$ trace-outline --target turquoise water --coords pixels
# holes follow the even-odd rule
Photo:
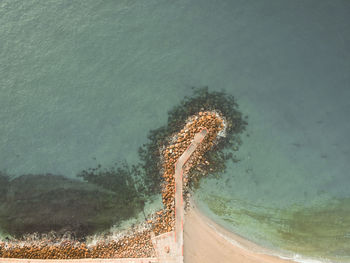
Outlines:
[[[54,173],[73,178],[81,170],[99,165],[107,167],[118,161],[137,162],[137,148],[144,143],[149,130],[165,124],[168,111],[190,93],[190,87],[208,85],[211,90],[225,90],[236,97],[243,113],[249,116],[247,131],[243,136],[243,144],[237,154],[241,161],[230,166],[220,179],[206,179],[197,194],[203,210],[224,226],[252,240],[280,251],[316,258],[329,258],[335,261],[346,262],[350,260],[349,158],[350,146],[347,136],[350,132],[349,116],[350,50],[350,5],[349,1],[168,1],[37,1],[0,1],[0,170],[15,177],[24,174]]]

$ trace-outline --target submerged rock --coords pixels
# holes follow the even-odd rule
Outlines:
[[[35,232],[44,233],[52,231],[56,231],[59,237],[68,231],[73,233],[76,238],[81,238],[89,234],[104,230],[121,221],[135,215],[136,211],[142,210],[141,204],[137,203],[130,205],[121,196],[116,193],[88,183],[66,178],[62,176],[47,174],[43,175],[24,175],[9,181],[7,190],[0,207],[0,228],[12,236],[18,238],[26,234]]]
[[[4,174],[0,172],[0,201],[1,203],[4,202],[8,188],[9,180],[8,176],[7,176]]]

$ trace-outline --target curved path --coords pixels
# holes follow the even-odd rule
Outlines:
[[[183,180],[184,166],[190,157],[208,133],[208,129],[204,128],[195,135],[191,143],[175,163],[175,231],[168,232],[155,237],[152,237],[152,241],[154,245],[159,262],[164,263],[183,263],[183,239],[184,234],[183,230],[184,220],[183,188]]]
[[[183,193],[183,170],[184,166],[192,154],[198,146],[202,141],[208,132],[207,128],[203,128],[200,132],[195,135],[192,142],[189,146],[179,158],[175,164],[175,241],[177,249],[178,256],[179,258],[179,262],[183,262],[183,226],[184,216]]]

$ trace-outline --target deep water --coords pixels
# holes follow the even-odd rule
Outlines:
[[[77,199],[84,208],[94,190],[104,200],[108,199],[105,210],[96,203],[96,211],[106,211],[106,215],[118,210],[116,221],[128,216],[119,206],[129,201],[114,202],[116,191],[93,185],[76,177],[81,171],[98,166],[109,168],[125,160],[131,165],[139,162],[138,147],[147,142],[148,131],[165,125],[168,112],[191,92],[191,86],[209,86],[211,91],[225,90],[236,98],[242,112],[248,116],[248,127],[242,138],[243,143],[237,152],[238,163],[228,163],[228,170],[202,181],[197,197],[203,210],[216,221],[228,228],[260,244],[288,253],[297,253],[306,257],[331,259],[336,262],[350,262],[350,256],[349,145],[350,77],[350,1],[301,0],[225,1],[97,1],[74,1],[5,0],[0,3],[0,170],[19,182],[22,175],[40,175],[51,174],[64,176],[47,188],[57,193],[57,200],[63,200],[61,204]],[[25,185],[16,184],[16,191],[29,194],[33,206],[38,197]],[[54,189],[59,185],[66,185],[67,192],[66,199]],[[93,219],[108,226],[114,224],[102,217]],[[6,182],[1,179],[1,194]],[[2,201],[1,213],[6,211]],[[55,198],[47,203],[50,208]],[[40,197],[49,200],[49,196],[44,195]],[[85,196],[84,202],[78,194]]]

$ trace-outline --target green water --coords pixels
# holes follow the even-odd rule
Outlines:
[[[243,144],[237,154],[241,162],[230,164],[228,170],[217,179],[208,179],[203,182],[197,196],[204,210],[218,222],[252,240],[275,249],[314,258],[327,258],[337,262],[348,262],[350,253],[349,164],[350,147],[347,136],[350,132],[349,116],[350,50],[350,1],[205,1],[76,1],[2,0],[0,6],[0,170],[14,177],[24,174],[39,174],[50,173],[73,178],[82,170],[100,164],[104,167],[112,166],[114,162],[125,160],[132,164],[138,161],[137,149],[145,142],[149,130],[165,124],[168,111],[190,93],[190,87],[208,85],[211,90],[225,90],[236,97],[242,112],[249,116],[247,132],[242,136]]]
[[[349,245],[350,225],[348,218],[350,211],[350,199],[332,199],[325,202],[315,202],[315,204],[307,206],[299,204],[292,205],[281,209],[274,207],[270,207],[261,205],[257,206],[244,200],[226,199],[221,196],[210,195],[202,199],[210,210],[210,211],[220,218],[219,221],[222,225],[265,246],[273,249],[277,247],[287,257],[294,258],[293,252],[299,255],[321,259],[327,258],[336,262],[349,260],[350,249]]]

